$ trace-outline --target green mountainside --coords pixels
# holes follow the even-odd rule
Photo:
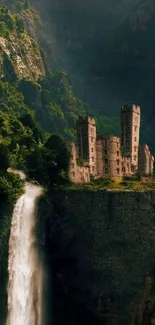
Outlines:
[[[9,7],[13,13],[17,13],[24,18],[25,25],[29,34],[39,43],[43,50],[42,55],[46,61],[45,69],[55,72],[58,70],[63,70],[71,76],[73,93],[88,104],[96,114],[107,115],[113,119],[118,117],[121,105],[125,103],[132,103],[139,104],[142,108],[142,128],[141,141],[148,142],[154,151],[154,141],[152,136],[155,125],[154,112],[154,105],[155,101],[154,92],[154,47],[153,43],[154,25],[154,0],[110,0],[108,3],[101,0],[93,1],[85,0],[81,2],[68,0],[64,2],[63,0],[45,0],[44,2],[35,0],[15,1],[5,0],[0,2]],[[107,118],[104,124],[107,124]]]
[[[107,70],[107,75],[110,75],[111,65],[104,59],[105,65],[101,65],[100,54],[106,54],[101,51],[95,59],[95,52],[96,48],[94,42],[98,42],[102,35],[101,24],[105,25],[106,32],[104,30],[105,43],[107,40],[105,33],[109,33],[116,24],[117,18],[123,11],[128,9],[132,13],[132,6],[138,6],[138,2],[134,2],[129,6],[125,6],[125,1],[116,16],[111,27],[106,26],[107,23],[102,22],[102,14],[98,17],[98,9],[93,12],[93,1],[88,5],[88,1],[84,1],[82,5],[72,4],[68,1],[64,7],[60,1],[53,1],[51,6],[47,0],[46,7],[46,13],[39,1],[38,3],[32,1],[33,9],[28,1],[3,1],[2,4],[8,7],[0,7],[0,45],[1,99],[0,112],[4,121],[4,125],[8,125],[8,131],[2,135],[2,144],[9,147],[9,164],[13,167],[24,168],[29,174],[29,155],[37,150],[41,151],[49,137],[55,133],[67,140],[76,140],[75,122],[78,115],[82,115],[89,114],[96,118],[98,133],[120,135],[118,112],[114,109],[111,109],[107,106],[108,113],[113,111],[113,115],[109,117],[104,114],[102,110],[96,108],[98,101],[96,100],[95,85],[98,85],[98,97],[100,97],[100,93],[105,67]],[[80,91],[78,85],[82,83],[84,92],[88,85],[85,78],[82,79],[82,72],[86,77],[84,65],[76,60],[80,59],[80,55],[88,54],[89,50],[89,55],[81,60],[83,63],[88,65],[87,75],[94,84],[94,92],[90,86],[89,90],[97,104],[93,106],[91,100],[88,100],[89,105],[76,96]],[[150,140],[153,134],[153,129],[150,124],[146,134],[145,118],[142,122],[143,131],[141,135],[142,140],[147,141],[153,149],[154,142]],[[87,34],[92,22],[97,25],[97,16],[98,20],[98,39],[95,38],[97,29],[92,28],[91,33]],[[18,138],[14,124],[19,124],[19,129],[23,130],[22,136]],[[93,67],[94,71],[90,69],[90,60],[95,60]],[[115,18],[108,7],[106,9],[109,16]],[[45,23],[47,8],[49,9],[49,14]],[[113,37],[108,42],[108,44],[113,44]],[[67,31],[73,24],[73,29],[67,33]],[[114,67],[119,67],[119,59]],[[125,22],[129,19],[126,13],[125,18]],[[81,25],[79,25],[79,20],[81,16]],[[63,31],[62,24],[66,26]],[[82,31],[85,31],[81,39]],[[82,98],[86,98],[83,92]],[[103,96],[105,92],[104,86],[103,89]],[[88,21],[85,19],[87,13]],[[86,25],[89,20],[89,27]],[[51,38],[49,35],[52,29]],[[99,1],[97,5],[102,5]],[[41,14],[42,19],[40,18],[39,11]],[[93,72],[93,77],[89,74]],[[119,40],[122,37],[120,33]],[[117,60],[117,54],[114,59]],[[67,71],[70,71],[70,77]],[[116,109],[118,103],[116,100]],[[38,13],[35,9],[39,9]],[[50,22],[50,14],[52,18]],[[58,68],[64,68],[64,70]]]
[[[68,177],[69,153],[64,140],[76,140],[75,122],[78,115],[88,114],[96,118],[98,133],[120,135],[120,124],[118,115],[119,107],[124,102],[134,102],[146,107],[143,111],[141,141],[148,143],[155,153],[154,118],[146,125],[147,118],[151,116],[154,100],[154,45],[152,41],[154,24],[154,9],[152,0],[147,0],[147,4],[151,6],[151,10],[146,6],[146,1],[133,0],[129,1],[125,0],[120,1],[112,0],[105,5],[102,0],[92,1],[85,0],[81,2],[56,0],[44,0],[44,3],[40,0],[0,0],[0,144],[0,269],[1,288],[0,295],[2,310],[0,314],[0,323],[4,324],[7,297],[6,290],[7,279],[8,245],[12,208],[17,199],[23,192],[23,183],[18,176],[7,172],[8,167],[16,168],[24,170],[30,180],[38,181],[45,189],[46,199],[49,205],[45,203],[47,209],[52,208],[47,194],[51,193],[55,185],[62,187],[68,183]],[[135,23],[138,13],[138,20],[144,18],[144,23]],[[70,307],[69,309],[69,320],[66,324],[78,324],[70,321]],[[3,205],[10,207],[9,211],[3,209]],[[60,295],[59,304],[63,300]],[[151,46],[152,52],[148,51]]]
[[[0,173],[3,177],[0,180],[1,195],[3,195],[4,188],[3,179],[7,182],[8,178],[6,171],[9,166],[25,170],[27,175],[38,180],[46,187],[65,181],[67,176],[67,168],[68,154],[67,149],[64,149],[64,141],[59,136],[66,140],[70,140],[75,141],[76,137],[75,122],[78,116],[88,114],[96,117],[98,132],[113,133],[119,133],[119,125],[117,117],[111,119],[96,114],[89,106],[76,97],[72,87],[71,79],[67,73],[62,71],[51,72],[46,62],[46,54],[37,41],[35,26],[40,25],[39,17],[35,11],[29,8],[22,9],[19,13],[15,8],[16,13],[12,13],[5,7],[0,7],[0,41],[1,45],[0,52],[1,57],[0,66],[1,75],[0,86]],[[64,151],[64,160],[59,158],[62,154]],[[32,29],[29,35],[27,26]],[[31,37],[33,33],[35,40]]]
[[[31,79],[37,79],[41,75],[45,74],[45,69],[43,60],[41,55],[41,51],[39,45],[26,33],[24,20],[21,15],[12,15],[6,8],[2,7],[0,10],[0,77],[2,80],[3,76],[5,80],[12,81],[16,81],[17,78],[28,77]]]

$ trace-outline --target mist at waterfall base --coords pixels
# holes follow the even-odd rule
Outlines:
[[[8,290],[8,312],[6,325],[45,325],[44,299],[46,299],[43,293],[44,291],[44,269],[43,262],[40,257],[38,250],[36,234],[36,200],[43,192],[42,188],[25,181],[25,192],[17,201],[13,212],[9,244],[9,254],[8,269],[9,273]],[[27,177],[21,172],[10,169],[7,171],[18,173],[23,180]]]

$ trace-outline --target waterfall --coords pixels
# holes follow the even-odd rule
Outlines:
[[[35,204],[36,198],[42,194],[42,188],[33,184],[25,182],[25,194],[20,197],[17,201],[13,212],[10,237],[9,242],[9,254],[8,269],[9,273],[8,290],[8,306],[7,325],[43,325],[42,322],[42,267],[38,257],[37,245],[35,232],[36,224],[35,211],[36,213]],[[10,170],[9,171],[17,172],[23,180],[26,176],[21,172]]]

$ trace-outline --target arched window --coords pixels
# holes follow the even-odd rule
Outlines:
[[[108,158],[105,158],[105,165],[108,165]]]
[[[108,141],[106,139],[104,142],[105,148],[109,147],[108,146]]]
[[[105,168],[105,175],[108,175],[109,173],[109,169],[107,168]]]
[[[119,167],[118,169],[117,167],[117,173],[119,176],[120,171]]]
[[[109,150],[105,149],[104,154],[107,155],[108,155],[108,151]]]

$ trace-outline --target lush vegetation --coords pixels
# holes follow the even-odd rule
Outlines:
[[[150,191],[155,190],[155,181],[154,177],[144,177],[140,178],[138,177],[134,177],[131,179],[125,179],[121,180],[117,179],[108,179],[102,178],[98,180],[93,180],[88,184],[69,184],[65,187],[66,189],[75,190],[118,190],[122,191],[126,190],[139,191]],[[59,186],[58,185],[58,189],[64,189],[63,185]]]
[[[1,35],[7,37],[5,38],[9,38],[10,32],[11,31],[17,31],[18,34],[24,31],[24,27],[25,27],[24,21],[22,17],[23,16],[18,15],[14,15],[5,7],[0,7],[0,33]]]
[[[67,173],[69,157],[69,153],[63,140],[58,135],[54,135],[47,136],[36,121],[35,118],[36,112],[31,106],[31,110],[24,102],[24,99],[21,93],[17,92],[14,87],[5,82],[0,81],[0,141],[1,139],[0,148],[0,171],[4,174],[9,166],[23,170],[32,178],[34,178],[46,186],[62,182],[60,181],[67,178]]]

